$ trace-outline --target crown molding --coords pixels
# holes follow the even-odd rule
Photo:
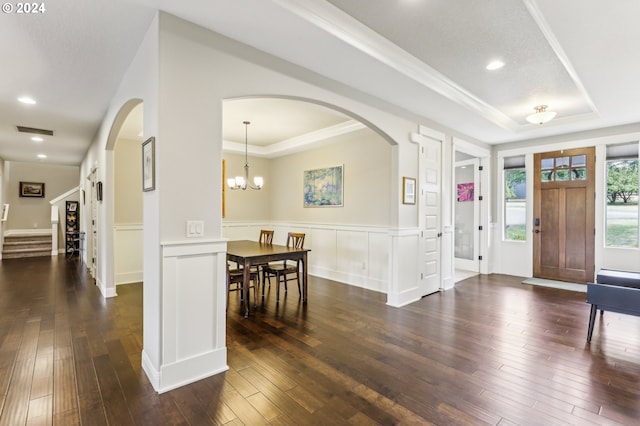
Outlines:
[[[317,147],[330,143],[333,138],[367,128],[368,127],[356,120],[349,120],[339,124],[314,131],[266,146],[247,145],[247,151],[249,155],[256,157],[274,158]],[[229,153],[244,154],[246,144],[228,141],[223,141],[223,151]]]
[[[518,130],[522,126],[508,116],[455,83],[434,69],[367,27],[352,17],[330,3],[311,0],[273,0],[278,4],[365,54],[375,59],[429,89],[462,106],[479,114],[488,120],[499,126],[512,131]]]

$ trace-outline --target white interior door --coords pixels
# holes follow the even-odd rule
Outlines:
[[[420,143],[420,195],[419,199],[420,231],[421,270],[420,281],[420,291],[423,296],[439,291],[441,287],[441,207],[442,175],[441,171],[442,141],[426,136]]]

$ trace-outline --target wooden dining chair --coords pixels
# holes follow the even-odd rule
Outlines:
[[[285,260],[281,262],[272,262],[262,267],[263,295],[264,297],[264,288],[268,279],[269,287],[271,283],[269,278],[273,275],[276,279],[276,301],[279,302],[279,296],[280,282],[284,282],[285,294],[287,291],[287,281],[293,280],[295,278],[298,286],[299,294],[301,294],[300,279],[300,261]],[[286,243],[287,247],[301,249],[304,247],[305,233],[299,233],[289,232],[288,234]],[[291,277],[294,273],[296,277]]]
[[[261,229],[258,242],[261,244],[271,245],[272,243],[274,232],[273,230],[267,230]],[[267,264],[260,264],[252,265],[252,272],[258,273],[258,283],[260,283],[260,277],[261,269]],[[263,290],[263,297],[264,295],[264,288]]]
[[[234,291],[241,291],[241,302],[244,301],[242,289],[243,289],[243,283],[244,277],[242,268],[230,268],[229,262],[226,262],[227,299],[227,309],[228,311],[229,297],[230,293]],[[254,288],[254,307],[257,307],[257,302],[259,283],[259,276],[258,272],[250,271],[250,283],[253,282],[253,286],[251,283],[249,288]],[[250,301],[246,301],[247,304]]]
[[[272,244],[273,237],[274,235],[274,231],[272,230],[264,230],[264,229],[260,231],[260,234],[258,242],[262,244]]]

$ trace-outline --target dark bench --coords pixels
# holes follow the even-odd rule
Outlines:
[[[587,341],[590,342],[592,337],[597,309],[601,309],[601,315],[606,311],[632,315],[640,316],[640,272],[632,272],[602,269],[598,274],[596,279],[597,283],[587,284],[587,303],[591,304]]]

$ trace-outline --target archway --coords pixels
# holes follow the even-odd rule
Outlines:
[[[104,182],[102,186],[102,196],[104,201],[100,207],[100,219],[98,225],[98,240],[97,249],[99,253],[97,269],[99,279],[104,289],[102,293],[108,296],[115,296],[117,283],[116,276],[116,239],[115,235],[116,211],[118,200],[116,189],[116,175],[122,173],[133,175],[135,171],[120,169],[116,163],[116,151],[119,144],[121,148],[125,147],[125,143],[118,144],[122,140],[131,140],[127,145],[131,145],[139,141],[142,130],[142,99],[131,99],[123,104],[113,121],[105,147],[105,161]],[[138,192],[140,211],[142,206],[140,191]],[[136,225],[141,231],[142,223],[141,218]],[[140,269],[138,273],[141,279],[142,272],[140,260]],[[141,259],[142,243],[138,255]],[[129,146],[128,151],[134,152],[134,148]],[[117,241],[119,246],[122,246],[122,241]],[[142,162],[138,162],[139,168]],[[140,179],[135,180],[140,183]]]
[[[245,129],[242,123],[246,120],[250,121],[247,138],[250,172],[250,178],[259,175],[264,177],[265,185],[261,191],[232,191],[227,188],[227,214],[223,222],[223,236],[230,239],[258,239],[260,223],[275,230],[274,243],[284,244],[288,231],[297,228],[308,234],[304,244],[315,253],[310,262],[310,273],[372,290],[389,293],[388,242],[388,229],[392,227],[394,211],[397,207],[393,183],[396,142],[376,126],[352,113],[338,107],[306,98],[253,96],[225,100],[223,104],[223,147],[227,178],[241,173],[245,157]],[[303,206],[303,176],[305,171],[340,165],[344,168],[344,206],[330,208]]]

